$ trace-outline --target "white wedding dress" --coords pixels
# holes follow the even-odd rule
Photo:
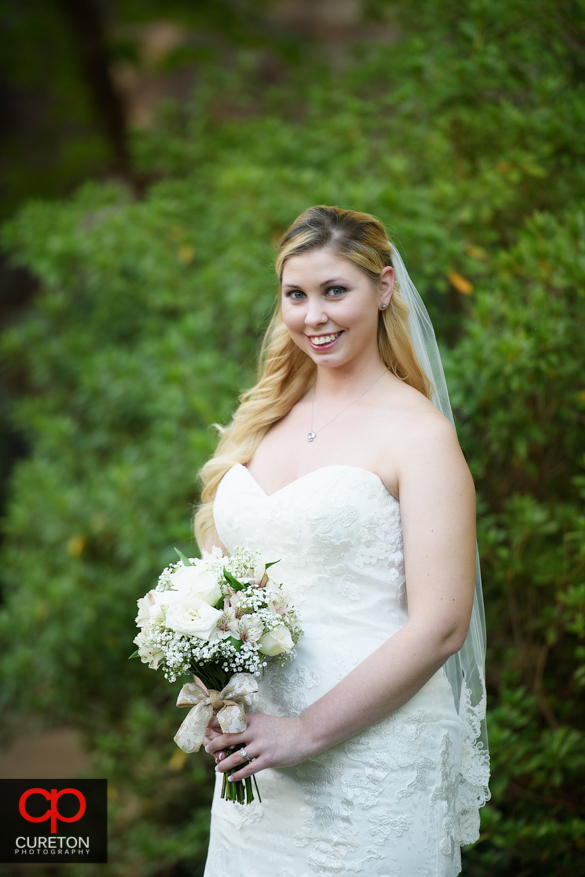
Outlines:
[[[447,676],[441,668],[408,703],[371,728],[296,767],[262,771],[257,776],[263,802],[244,806],[221,800],[219,776],[212,809],[211,837],[205,877],[306,877],[361,874],[382,877],[452,877],[460,872],[460,844],[477,839],[484,767],[481,752],[474,749],[474,729],[482,715],[462,699],[463,719],[458,715]],[[399,504],[373,472],[349,466],[327,466],[302,477],[268,497],[244,466],[237,464],[227,472],[218,489],[213,510],[217,531],[228,552],[239,545],[258,549],[266,561],[281,560],[271,574],[289,587],[305,632],[298,645],[296,658],[283,666],[269,666],[248,709],[280,716],[297,716],[338,682],[407,622],[407,603]]]

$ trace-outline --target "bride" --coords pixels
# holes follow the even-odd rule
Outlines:
[[[267,560],[281,560],[273,572],[287,587],[300,613],[303,632],[294,662],[266,669],[243,734],[225,735],[212,719],[205,741],[218,772],[205,877],[300,877],[354,874],[447,877],[460,873],[460,845],[478,839],[478,808],[487,800],[488,760],[485,733],[484,643],[481,592],[476,566],[474,487],[453,427],[440,359],[426,311],[381,223],[371,215],[321,205],[306,210],[284,235],[276,260],[281,292],[262,352],[259,382],[244,397],[213,458],[203,468],[203,503],[195,520],[200,545],[222,544],[229,553],[237,544],[259,549]],[[238,780],[260,772],[261,801],[244,807],[219,798],[221,775]]]

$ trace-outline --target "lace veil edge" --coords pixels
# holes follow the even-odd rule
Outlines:
[[[479,808],[489,800],[489,756],[486,717],[485,659],[486,653],[486,628],[479,559],[476,548],[475,594],[470,625],[463,647],[445,663],[445,671],[452,689],[461,724],[462,757],[457,802],[456,838],[461,845],[473,842],[479,838]],[[431,321],[426,308],[408,273],[398,249],[392,244],[392,262],[400,295],[408,308],[408,328],[416,355],[431,384],[432,392],[431,400],[437,409],[455,425],[440,353]]]

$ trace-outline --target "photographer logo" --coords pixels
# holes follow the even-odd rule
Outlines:
[[[107,780],[44,780],[0,780],[0,820],[4,830],[0,834],[0,863],[60,861],[70,863],[88,862],[95,863],[107,863]]]

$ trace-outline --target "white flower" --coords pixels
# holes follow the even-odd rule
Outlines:
[[[150,608],[149,616],[150,618],[150,622],[153,623],[164,619],[165,612],[172,603],[178,600],[181,596],[178,591],[170,590],[162,591],[155,591],[150,592],[154,601]]]
[[[201,564],[191,566],[179,565],[170,577],[171,582],[174,588],[181,592],[198,594],[209,605],[214,606],[222,596],[221,590],[214,573],[207,569]]]
[[[205,562],[216,559],[220,559],[224,557],[224,553],[219,546],[213,546],[210,552],[204,550],[202,560]]]
[[[134,642],[138,647],[138,654],[143,663],[147,663],[150,668],[157,669],[161,659],[163,658],[164,654],[161,649],[153,647],[149,641],[146,632],[142,628],[134,640]]]
[[[215,609],[198,595],[192,593],[185,595],[180,595],[180,599],[173,602],[169,607],[166,614],[165,626],[178,633],[199,638],[208,641],[216,627],[217,622],[223,613]]]
[[[155,599],[151,590],[143,597],[138,599],[137,603],[139,611],[136,617],[135,622],[137,626],[141,627],[151,620],[150,611],[155,603]]]
[[[264,587],[268,578],[266,575],[266,567],[264,562],[258,557],[255,561],[253,571],[253,581],[260,587]]]
[[[239,620],[237,627],[239,636],[244,642],[249,641],[254,643],[258,641],[262,634],[264,627],[262,621],[257,617],[246,615]]]
[[[229,605],[231,609],[233,609],[237,618],[241,618],[245,613],[249,611],[248,600],[247,595],[243,592],[236,592],[235,594],[231,594],[229,598]]]
[[[224,639],[230,637],[230,636],[237,637],[238,633],[238,625],[235,611],[231,607],[227,607],[224,611],[220,619],[217,624],[219,638]]]
[[[290,609],[290,597],[281,585],[272,584],[268,590],[268,594],[271,600],[271,601],[268,605],[271,610],[278,614],[285,615]]]
[[[287,627],[283,624],[279,624],[274,628],[263,635],[259,641],[259,647],[261,652],[268,656],[275,656],[284,651],[288,651],[293,648],[293,643],[291,635]]]

